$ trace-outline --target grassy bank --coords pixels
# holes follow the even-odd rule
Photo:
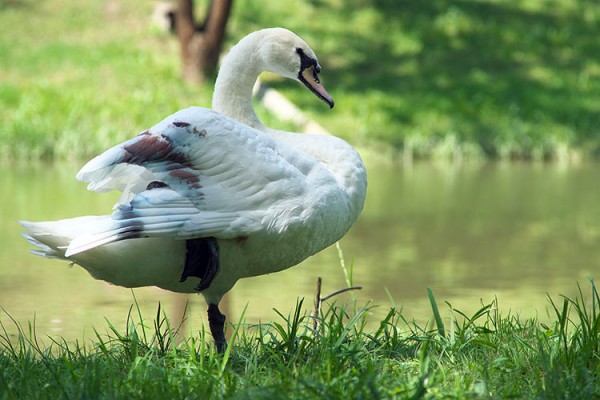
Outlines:
[[[228,46],[250,31],[263,27],[282,25],[299,32],[317,50],[324,68],[323,79],[336,100],[337,108],[329,112],[297,83],[276,81],[274,85],[331,131],[357,144],[387,147],[411,157],[452,157],[456,156],[518,158],[568,157],[574,153],[596,155],[600,148],[600,46],[596,36],[600,25],[600,5],[592,1],[428,1],[341,1],[296,2],[236,2],[228,29]],[[154,3],[139,0],[122,2],[96,0],[83,3],[63,0],[29,1],[0,1],[0,25],[4,27],[0,41],[0,158],[86,158],[148,127],[178,109],[190,105],[210,106],[212,85],[196,88],[183,85],[179,78],[178,51],[175,38],[154,28],[150,20]],[[270,124],[278,124],[261,111]],[[205,5],[198,1],[199,13]]]
[[[155,320],[140,323],[141,316],[133,312],[126,332],[120,332],[110,325],[112,332],[109,336],[99,335],[93,343],[67,344],[59,338],[44,346],[30,326],[14,339],[0,332],[0,399],[111,398],[198,398],[299,399],[314,398],[425,399],[448,398],[591,399],[600,396],[600,309],[600,297],[592,283],[591,298],[587,292],[574,299],[565,298],[550,300],[555,313],[555,321],[547,326],[533,319],[523,321],[515,316],[501,314],[495,302],[484,306],[472,316],[453,309],[450,320],[442,318],[434,297],[430,296],[435,323],[427,327],[408,322],[393,308],[374,330],[366,327],[368,307],[330,305],[322,310],[316,331],[313,326],[314,320],[300,301],[290,314],[268,325],[246,326],[242,323],[235,328],[233,343],[224,355],[215,354],[207,343],[207,335],[203,332],[176,345],[172,331],[159,311]],[[1,320],[4,328],[11,321],[4,315]]]

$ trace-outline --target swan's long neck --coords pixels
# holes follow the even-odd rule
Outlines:
[[[260,73],[264,71],[265,67],[256,51],[259,39],[256,35],[249,35],[232,48],[224,60],[215,83],[212,104],[212,109],[238,121],[260,130],[265,130],[265,126],[259,120],[254,110],[252,102],[252,93],[254,85]]]
[[[366,189],[366,173],[363,162],[358,154],[352,147],[337,137],[318,135],[308,135],[276,130],[265,126],[259,119],[254,110],[252,102],[252,93],[253,87],[260,73],[268,69],[260,56],[260,47],[265,36],[272,34],[275,30],[263,30],[247,36],[231,49],[220,69],[215,85],[212,104],[212,109],[229,117],[266,133],[310,155],[331,172],[345,190],[350,204],[351,212],[356,218],[362,208],[365,199]]]

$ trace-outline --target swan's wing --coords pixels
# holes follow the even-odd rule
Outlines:
[[[67,251],[68,255],[118,240],[135,237],[164,236],[186,238],[213,236],[219,238],[232,238],[249,235],[261,230],[281,231],[291,219],[303,212],[304,206],[302,200],[308,191],[306,176],[318,163],[264,134],[210,110],[198,108],[189,108],[172,115],[154,127],[96,157],[83,167],[76,178],[88,182],[91,190],[108,190],[114,188],[133,191],[132,201],[117,206],[113,214],[114,227],[106,232],[83,236],[72,241]]]

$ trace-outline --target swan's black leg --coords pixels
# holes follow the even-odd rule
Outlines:
[[[217,240],[213,237],[205,237],[207,238],[190,239],[186,240],[186,255],[185,262],[180,281],[183,282],[189,277],[197,277],[201,279],[200,283],[195,289],[198,291],[202,291],[208,288],[219,270],[219,248]]]
[[[224,333],[224,326],[226,318],[220,311],[217,304],[208,304],[208,316],[209,326],[217,348],[218,353],[222,353],[226,350],[227,344],[226,339]]]

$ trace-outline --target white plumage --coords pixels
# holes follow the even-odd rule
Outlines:
[[[281,27],[251,33],[234,47],[224,62],[216,82],[212,110],[192,106],[177,112],[130,140],[113,147],[86,164],[76,178],[89,183],[88,189],[98,191],[118,190],[124,192],[111,215],[82,217],[50,222],[21,222],[28,232],[24,235],[37,249],[33,253],[47,257],[68,260],[85,268],[93,277],[124,287],[155,286],[177,292],[194,292],[200,288],[209,306],[209,322],[219,350],[223,351],[225,343],[222,333],[224,318],[218,311],[218,305],[223,295],[241,278],[274,272],[291,267],[341,238],[356,220],[362,208],[366,192],[366,173],[359,155],[343,140],[329,136],[291,133],[266,128],[256,117],[251,102],[252,86],[261,71],[271,71],[301,82],[332,107],[334,102],[318,80],[319,65],[313,51],[297,36]]]

